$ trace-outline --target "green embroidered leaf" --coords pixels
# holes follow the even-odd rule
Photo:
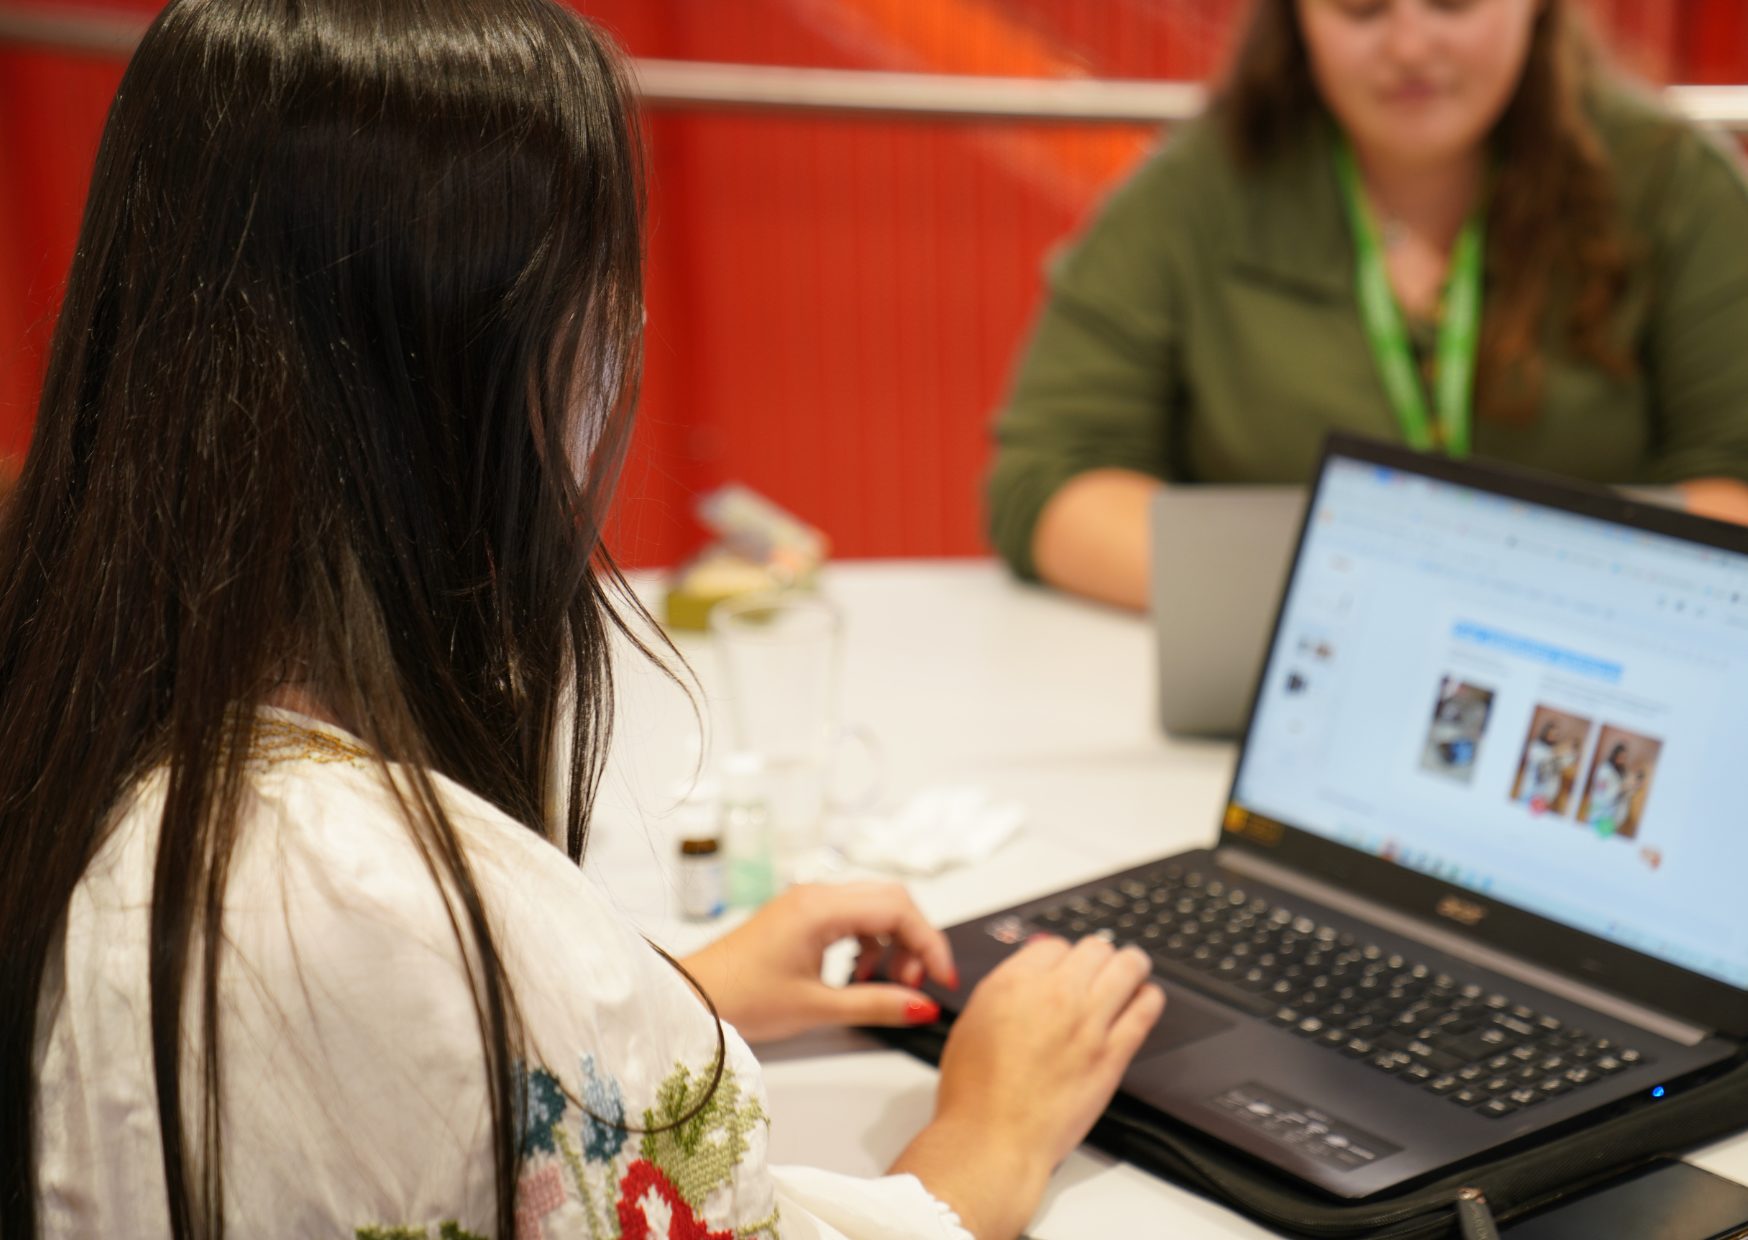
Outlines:
[[[456,1220],[444,1220],[439,1227],[439,1240],[486,1240],[486,1238],[463,1228]]]
[[[747,1149],[746,1134],[769,1119],[756,1098],[744,1098],[736,1074],[725,1069],[716,1091],[695,1117],[671,1127],[697,1105],[703,1090],[709,1087],[710,1073],[700,1073],[695,1080],[684,1064],[679,1064],[658,1089],[656,1107],[645,1111],[643,1127],[663,1129],[642,1135],[641,1156],[661,1169],[683,1198],[698,1210],[712,1190],[727,1184]]]
[[[775,1209],[768,1217],[758,1222],[741,1228],[736,1231],[736,1240],[780,1240],[778,1229],[780,1218],[780,1211]]]

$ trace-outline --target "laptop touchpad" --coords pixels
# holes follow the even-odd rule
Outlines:
[[[1198,1000],[1179,991],[1170,995],[1166,1009],[1136,1055],[1134,1062],[1138,1064],[1149,1057],[1173,1050],[1233,1027],[1237,1022]]]

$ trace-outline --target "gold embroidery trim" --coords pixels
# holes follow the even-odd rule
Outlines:
[[[267,764],[294,761],[308,761],[322,764],[368,761],[373,757],[372,752],[361,744],[330,733],[316,730],[275,718],[257,717],[253,726],[248,755],[249,761]]]

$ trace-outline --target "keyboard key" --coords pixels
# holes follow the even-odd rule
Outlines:
[[[1162,954],[1157,953],[1152,956],[1155,973],[1199,992],[1211,995],[1226,1004],[1253,1015],[1268,1015],[1282,1005],[1267,994],[1254,994],[1211,978],[1185,961],[1174,958],[1169,952]]]
[[[1475,1108],[1475,1112],[1490,1118],[1502,1118],[1515,1112],[1519,1108],[1512,1103],[1502,1098],[1492,1098]]]
[[[1483,1091],[1473,1086],[1466,1086],[1447,1095],[1450,1100],[1465,1106],[1472,1106],[1487,1101],[1489,1096]]]
[[[1410,1043],[1406,1050],[1420,1062],[1424,1064],[1436,1074],[1448,1072],[1462,1065],[1464,1061],[1460,1058],[1437,1049],[1428,1043],[1418,1040]]]
[[[1582,1066],[1596,1078],[1632,1066],[1625,1054],[1603,1042],[1614,1059],[1604,1064],[1594,1038],[1572,1038],[1572,1031],[1509,997],[1323,923],[1312,913],[1280,907],[1254,891],[1230,885],[1225,877],[1176,866],[1153,869],[1041,911],[1033,921],[1069,938],[1093,933],[1149,951],[1159,975],[1270,1020],[1275,1026],[1447,1096],[1471,1090],[1480,1095],[1465,1105],[1502,1095],[1497,1085],[1541,1091],[1550,1079],[1577,1088],[1564,1074]]]

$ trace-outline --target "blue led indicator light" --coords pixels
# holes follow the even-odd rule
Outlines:
[[[1654,1098],[1662,1098],[1665,1093],[1665,1088],[1660,1085],[1651,1089],[1651,1096]]]

